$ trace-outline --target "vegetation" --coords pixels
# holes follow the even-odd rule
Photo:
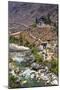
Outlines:
[[[39,86],[40,87],[40,86],[58,85],[58,60],[57,60],[57,49],[58,49],[58,44],[57,44],[57,41],[58,41],[57,37],[58,37],[58,23],[57,22],[59,21],[57,19],[58,19],[56,12],[52,12],[54,10],[56,9],[57,10],[57,8],[54,7],[52,11],[49,8],[51,8],[51,6],[50,5],[47,5],[48,6],[48,11],[46,12],[44,10],[47,8],[45,7],[45,5],[43,5],[43,7],[42,6],[41,7],[40,6],[39,7],[37,7],[37,9],[35,8],[35,4],[34,7],[32,5],[33,9],[32,10],[29,10],[32,15],[32,16],[30,15],[30,18],[29,15],[27,15],[28,18],[27,18],[27,20],[25,20],[25,17],[23,17],[23,19],[24,21],[23,22],[20,22],[20,20],[16,20],[17,22],[14,23],[9,23],[9,32],[11,28],[11,30],[13,30],[13,33],[15,29],[15,32],[16,32],[15,34],[11,34],[12,36],[9,36],[9,45],[10,43],[15,43],[15,44],[18,44],[14,46],[14,44],[13,45],[11,44],[12,47],[11,47],[11,50],[9,50],[10,52],[9,52],[10,54],[9,54],[9,57],[10,59],[9,59],[9,88],[19,88],[20,87],[20,88],[25,88],[25,87],[33,87],[33,86],[36,87],[36,86]],[[17,9],[17,11],[21,11],[19,10],[20,6],[18,6],[17,8],[16,7],[14,7],[14,11],[16,11],[15,8]],[[27,7],[29,7],[29,9],[30,9],[30,5],[27,5]],[[23,10],[26,4],[23,5]],[[30,25],[28,24],[26,25],[27,22],[28,21],[28,23],[30,23]],[[46,45],[44,45],[44,43],[48,43]],[[41,15],[40,15],[40,11],[41,11]],[[49,58],[53,58],[49,60]],[[52,12],[52,15],[50,15],[51,13]],[[33,19],[35,20],[32,22]],[[23,13],[24,14],[23,16],[26,15]],[[44,46],[47,46],[47,47],[44,47]],[[37,10],[36,12],[35,9]],[[17,19],[20,18],[18,17]],[[46,8],[44,9],[44,7]],[[28,20],[30,20],[29,22]],[[17,35],[17,37],[15,35]],[[20,50],[20,48],[22,49]],[[18,13],[17,16],[18,16]],[[26,24],[25,21],[26,21]],[[41,8],[41,10],[40,9]],[[43,11],[43,13],[42,12]],[[21,15],[19,14],[19,15]],[[15,46],[17,46],[15,47]],[[21,47],[22,46],[22,48]],[[26,46],[24,47],[24,46]],[[27,48],[27,47],[29,47]],[[24,49],[24,48],[26,48]],[[37,48],[39,48],[37,49]],[[52,55],[54,55],[52,56]],[[53,57],[54,56],[54,58]],[[33,9],[34,9],[34,10]],[[27,10],[28,11],[28,10]],[[39,11],[39,12],[38,11]],[[48,14],[47,14],[48,13]],[[56,15],[55,14],[56,14]],[[43,15],[43,16],[42,16]],[[35,19],[34,18],[35,18]],[[22,19],[21,20],[22,20]],[[31,20],[30,19],[31,19]],[[20,22],[20,23],[19,22]],[[31,25],[32,24],[32,25]],[[11,32],[12,33],[12,32]],[[10,48],[9,49],[10,49]],[[16,49],[15,48],[16,48]],[[28,49],[29,48],[29,49]],[[14,50],[15,49],[15,50]],[[18,49],[19,49],[19,50]],[[39,50],[38,50],[39,49]],[[56,58],[55,58],[56,57]]]
[[[50,15],[49,12],[47,16],[42,16],[42,20],[43,20],[45,24],[51,24],[51,22],[52,22],[50,18]]]
[[[48,66],[49,70],[54,73],[58,76],[58,61],[54,58],[53,57],[51,61],[44,61],[44,65]]]
[[[39,51],[34,47],[32,47],[32,52],[34,56],[37,63],[41,63],[43,60],[43,56],[37,52]]]
[[[9,37],[9,42],[12,43],[17,43],[18,41],[18,39],[12,36]]]
[[[57,60],[53,58],[50,63],[51,65],[50,71],[51,71],[57,75],[58,75],[58,61]]]
[[[33,22],[32,27],[36,28],[35,27],[37,26],[37,23],[35,22]]]
[[[20,83],[16,82],[17,81],[17,77],[14,76],[10,74],[9,77],[9,88],[15,88],[20,87]]]
[[[30,44],[29,41],[24,39],[24,41],[22,35],[20,35],[18,40],[17,38],[16,38],[12,36],[9,37],[10,43],[18,43],[19,45],[23,45],[28,47],[32,50],[31,51],[35,58],[35,61],[38,63],[43,63],[41,62],[45,63],[43,64],[49,67],[49,70],[57,75],[58,75],[58,61],[56,59],[52,58],[52,60],[48,62],[49,61],[45,61],[43,62],[43,58],[42,54],[37,53],[39,52],[35,46],[35,44],[34,43]],[[24,42],[25,40],[25,44]],[[49,19],[49,16],[48,17]]]

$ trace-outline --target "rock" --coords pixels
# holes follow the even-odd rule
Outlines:
[[[18,44],[11,43],[9,46],[9,51],[19,51],[30,50],[28,47],[20,46],[16,45]]]
[[[54,74],[52,74],[52,78],[53,80],[57,79],[57,76]]]
[[[42,74],[42,79],[48,81],[50,81],[48,76],[46,75],[43,76]]]
[[[43,46],[41,44],[38,48],[39,51],[43,51]]]
[[[24,57],[17,57],[16,55],[15,60],[15,61],[20,62],[18,63],[24,62]]]
[[[39,64],[35,63],[34,63],[32,64],[31,65],[32,69],[37,70],[40,68]]]
[[[40,77],[39,73],[37,71],[36,73],[36,78],[39,79]]]
[[[20,73],[20,69],[17,67],[15,71],[16,74],[19,74]]]
[[[9,69],[14,70],[15,66],[14,67],[13,63],[9,63]]]
[[[22,77],[23,75],[27,80],[30,76],[32,79],[35,75],[35,71],[28,68],[26,68],[26,70],[22,73]]]
[[[16,77],[17,77],[17,83],[19,83],[21,81],[22,84],[26,84],[28,80],[29,83],[31,82],[29,80],[31,80],[32,84],[34,82],[35,83],[40,82],[38,83],[40,86],[41,79],[43,81],[44,85],[58,85],[58,80],[56,75],[50,72],[49,71],[48,67],[42,64],[37,64],[35,61],[35,59],[30,50],[31,49],[28,49],[24,47],[23,50],[22,50],[18,52],[13,52],[11,53],[10,51],[10,56],[13,60],[10,61],[9,65],[9,69],[10,69],[9,73]],[[15,45],[16,46],[12,45],[12,48],[18,50],[19,48],[19,51],[21,47],[19,45],[18,47]],[[35,80],[36,80],[36,82],[32,81]]]
[[[46,70],[44,69],[39,69],[38,72],[38,73],[42,74],[40,73],[46,73]]]
[[[16,75],[13,69],[10,73],[15,77],[16,77]]]
[[[31,56],[31,51],[29,50],[25,52],[25,56],[28,57],[26,56]]]
[[[30,50],[26,51],[14,52],[12,52],[14,53],[10,52],[10,56],[13,60],[14,61],[15,61],[19,64],[21,64],[25,66],[29,65],[35,61],[35,59],[33,55],[32,55]]]
[[[48,71],[48,67],[46,65],[45,69],[47,73]]]
[[[34,62],[35,60],[33,56],[34,55],[31,55],[26,57],[25,55],[24,59],[26,63],[30,64]]]
[[[38,72],[38,74],[41,74],[41,69],[39,69]]]
[[[58,85],[58,81],[56,79],[52,81],[51,84],[54,85]]]
[[[35,74],[31,74],[31,78],[32,80],[35,76]]]
[[[27,83],[27,80],[25,80],[20,83],[23,84]]]

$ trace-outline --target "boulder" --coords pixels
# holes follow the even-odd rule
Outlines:
[[[20,51],[29,50],[29,48],[27,47],[22,46],[18,46],[17,44],[12,43],[10,44],[9,45],[9,51]]]
[[[58,85],[58,79],[57,81],[56,79],[52,81],[51,84],[54,85]]]
[[[31,65],[32,69],[37,70],[40,68],[40,65],[36,63],[32,63]]]

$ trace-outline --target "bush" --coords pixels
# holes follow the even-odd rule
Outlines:
[[[42,55],[41,55],[37,53],[34,55],[37,63],[39,63],[43,61],[43,59]]]
[[[35,54],[39,51],[34,47],[31,47],[32,53]]]
[[[37,25],[38,24],[34,23],[33,22],[32,27],[36,27]]]
[[[51,71],[57,75],[58,75],[58,61],[57,60],[53,58],[50,63],[51,65],[50,71]]]
[[[50,14],[48,12],[47,16],[42,16],[42,18],[45,24],[51,24],[51,22],[52,22],[50,18]]]
[[[10,36],[9,38],[9,42],[12,43],[17,43],[18,41],[18,39],[13,36]]]
[[[42,54],[39,54],[37,49],[34,47],[32,48],[32,52],[34,56],[37,63],[41,63],[43,61],[43,57]]]
[[[45,61],[43,62],[45,66],[46,65],[49,69],[49,70],[58,76],[58,60],[57,60],[54,58],[53,57],[51,61]]]
[[[20,86],[20,85],[16,83],[17,79],[17,78],[12,75],[9,75],[9,88],[16,88]]]

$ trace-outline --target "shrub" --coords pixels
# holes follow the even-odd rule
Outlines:
[[[37,25],[38,24],[34,23],[33,22],[32,27],[36,27]]]
[[[43,61],[43,59],[42,55],[41,55],[37,53],[34,55],[37,63],[39,63]]]
[[[9,88],[16,88],[20,86],[20,85],[16,83],[17,78],[12,75],[9,75]]]
[[[51,24],[51,22],[52,22],[50,18],[50,14],[48,12],[47,16],[42,16],[42,18],[45,24]]]
[[[53,58],[50,63],[51,65],[50,71],[51,71],[57,75],[58,75],[58,61],[57,60]]]
[[[34,47],[32,47],[31,49],[33,54],[35,54],[39,51]]]
[[[17,43],[18,41],[18,39],[13,36],[10,36],[9,38],[9,42],[12,43]]]
[[[37,49],[34,47],[32,48],[32,52],[34,56],[37,63],[41,63],[43,61],[43,57],[42,54],[39,54]]]
[[[58,60],[57,60],[54,58],[53,57],[51,61],[45,61],[43,62],[45,66],[46,65],[49,69],[50,71],[54,73],[58,76]]]

